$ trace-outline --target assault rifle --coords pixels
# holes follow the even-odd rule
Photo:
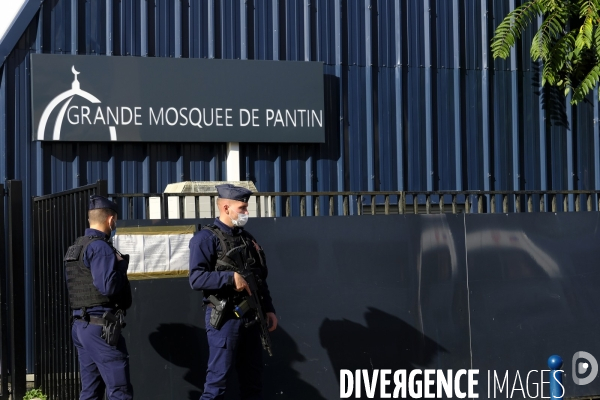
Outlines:
[[[260,324],[260,334],[263,347],[268,352],[269,356],[272,356],[270,335],[269,333],[267,321],[263,312],[259,295],[259,291],[255,276],[252,272],[241,274],[248,284],[249,287],[252,294],[247,296],[244,300],[234,307],[234,313],[239,319],[251,309],[255,310],[255,320],[248,323],[246,326],[249,326],[257,322]]]

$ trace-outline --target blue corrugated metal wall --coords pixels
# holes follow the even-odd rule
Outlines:
[[[568,107],[562,95],[551,90],[540,91],[539,66],[530,61],[528,47],[519,45],[507,61],[492,61],[489,45],[495,26],[520,1],[516,0],[46,0],[0,69],[0,178],[24,180],[25,198],[61,191],[107,178],[110,192],[160,192],[170,183],[185,180],[220,180],[225,178],[225,144],[115,144],[31,142],[32,128],[30,122],[29,53],[95,54],[103,56],[188,57],[320,61],[324,62],[327,143],[315,145],[241,144],[242,178],[253,180],[261,191],[424,190],[600,189],[600,151],[597,101],[592,100],[576,108]],[[31,224],[31,213],[27,206],[25,215],[28,228]],[[523,42],[530,43],[531,32],[525,33]]]

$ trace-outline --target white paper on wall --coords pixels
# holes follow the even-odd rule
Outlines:
[[[114,245],[121,253],[130,255],[128,273],[149,273],[175,271],[187,271],[189,267],[189,242],[193,235],[190,233],[186,234],[126,234],[116,235],[114,239]]]

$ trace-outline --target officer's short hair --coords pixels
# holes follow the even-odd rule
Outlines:
[[[98,223],[106,221],[107,218],[111,216],[116,216],[117,214],[114,210],[107,208],[99,208],[97,209],[93,209],[88,211],[88,217],[91,223],[92,222],[98,222]]]

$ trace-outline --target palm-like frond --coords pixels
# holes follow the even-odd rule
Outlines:
[[[498,26],[491,43],[493,58],[507,58],[516,40],[538,15],[544,17],[532,40],[530,52],[532,59],[543,63],[542,76],[542,85],[551,85],[559,88],[566,94],[573,92],[572,103],[575,104],[582,100],[600,81],[600,0],[529,0],[509,13]]]
[[[594,65],[591,69],[587,75],[579,84],[573,92],[572,104],[576,104],[584,99],[589,92],[593,90],[598,83],[600,79],[600,65]]]
[[[594,29],[594,49],[597,61],[598,60],[600,60],[600,26],[596,25]]]
[[[492,53],[494,58],[507,58],[510,54],[510,50],[515,43],[516,38],[520,38],[520,36],[530,22],[535,18],[543,13],[542,0],[530,0],[509,13],[496,29],[491,45]]]
[[[579,51],[585,48],[591,49],[593,45],[593,29],[594,31],[593,19],[590,17],[586,17],[584,21],[579,30],[576,41],[575,46]]]
[[[546,62],[551,56],[550,48],[555,41],[560,38],[560,35],[563,34],[565,25],[568,20],[568,14],[562,10],[559,10],[548,15],[544,20],[536,34],[534,36],[530,52],[531,56],[534,60],[540,60]]]
[[[570,68],[569,54],[571,53],[575,45],[576,36],[575,32],[571,31],[558,40],[550,49],[548,53],[550,55],[546,59],[543,65],[542,80],[542,85],[549,84],[555,86],[561,86],[565,83],[564,79],[561,75],[561,71]]]

